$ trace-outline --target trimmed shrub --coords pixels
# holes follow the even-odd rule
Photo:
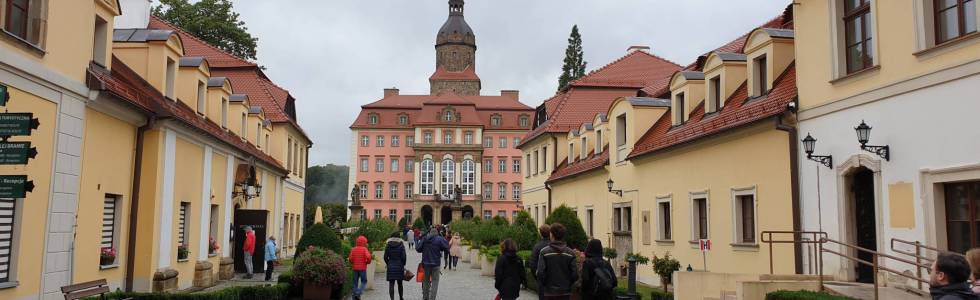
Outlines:
[[[351,245],[356,245],[356,238],[362,235],[366,237],[368,241],[368,249],[371,251],[383,251],[385,246],[385,241],[389,238],[391,234],[398,231],[397,225],[393,222],[387,219],[375,219],[373,220],[366,220],[350,223],[349,226],[358,228],[353,233],[348,236],[348,240]]]
[[[521,250],[517,252],[517,256],[523,261],[525,261],[524,262],[526,266],[529,262],[532,252],[531,250]]]
[[[279,283],[275,285],[245,286],[241,286],[231,287],[216,291],[199,293],[146,293],[124,292],[114,292],[106,294],[106,299],[122,299],[131,298],[137,300],[257,300],[261,299],[266,300],[282,300],[289,299],[288,292],[290,288],[290,284],[284,283]],[[99,300],[99,297],[90,297],[85,299]]]
[[[501,226],[505,226],[509,225],[509,223],[507,219],[498,215],[499,216],[495,216],[491,219],[491,223],[494,225]]]
[[[793,291],[781,290],[766,294],[766,300],[857,300],[857,299],[844,296],[837,296],[822,292],[806,291],[807,290]]]
[[[310,246],[319,247],[333,251],[336,253],[341,253],[341,243],[340,239],[334,231],[329,226],[319,223],[311,226],[304,232],[298,243],[294,257],[298,257]]]
[[[670,252],[666,252],[663,257],[658,257],[655,255],[653,259],[653,270],[657,273],[661,280],[661,286],[666,287],[667,285],[672,283],[672,274],[680,269],[681,265],[679,261],[670,256]]]
[[[423,230],[427,229],[425,224],[422,218],[416,218],[413,223],[412,228],[416,228],[422,230]]]
[[[654,300],[673,300],[674,298],[673,294],[662,290],[656,289],[655,289],[651,291],[651,299]]]
[[[528,213],[524,211],[520,211],[514,218],[513,226],[508,227],[509,231],[507,234],[508,237],[514,240],[518,247],[518,250],[531,250],[536,243],[540,238],[534,221]]]
[[[547,218],[545,222],[547,224],[553,224],[558,223],[564,225],[567,229],[567,233],[564,240],[569,247],[582,250],[587,243],[588,239],[580,220],[574,211],[564,205],[561,205],[552,212]]]
[[[403,216],[398,222],[398,229],[401,229],[408,225],[408,220]]]
[[[306,251],[298,258],[297,258],[293,268],[293,276],[296,281],[301,281],[305,284],[310,283],[314,283],[321,286],[342,286],[347,279],[346,275],[348,267],[344,259],[332,251],[319,248]]]
[[[627,262],[630,258],[634,258],[638,266],[639,265],[644,265],[649,264],[650,260],[649,258],[639,253],[628,253],[626,254],[626,258]]]
[[[614,248],[609,247],[605,247],[604,249],[603,247],[603,256],[608,260],[616,259],[618,257],[618,253],[616,249]]]

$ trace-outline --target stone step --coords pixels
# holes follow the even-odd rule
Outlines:
[[[833,294],[866,300],[874,300],[874,286],[871,284],[848,282],[825,282],[824,287],[828,292]],[[927,293],[922,291],[893,287],[878,287],[878,299],[911,300],[921,300],[930,299]]]

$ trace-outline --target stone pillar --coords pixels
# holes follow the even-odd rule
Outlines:
[[[193,282],[193,286],[203,288],[212,286],[214,283],[213,274],[212,267],[213,269],[213,264],[206,260],[196,262]]]
[[[219,280],[228,280],[234,278],[234,259],[231,257],[222,257],[220,262],[219,269]]]
[[[462,207],[455,207],[455,205],[452,209],[452,220],[462,220]]]
[[[351,212],[351,221],[360,221],[361,215],[362,209],[363,211],[363,206],[359,205],[350,205],[349,208]]]
[[[177,291],[177,287],[179,271],[169,268],[163,268],[154,273],[153,277],[153,281],[152,292],[172,292]]]

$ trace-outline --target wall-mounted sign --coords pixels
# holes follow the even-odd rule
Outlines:
[[[26,198],[26,192],[32,192],[34,188],[34,183],[28,179],[26,175],[0,175],[0,198]]]
[[[0,136],[29,136],[32,130],[37,129],[40,125],[38,119],[33,118],[33,113],[0,113]]]
[[[3,85],[0,85],[0,106],[6,106],[7,103],[9,99],[9,95],[7,86]]]
[[[30,142],[0,142],[0,165],[10,165],[27,164],[29,159],[35,158],[37,154],[36,148],[32,147]]]

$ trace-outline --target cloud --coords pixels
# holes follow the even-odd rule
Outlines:
[[[399,87],[404,95],[428,93],[428,77],[434,69],[435,61],[434,45],[436,32],[448,16],[446,0],[300,0],[278,1],[245,0],[235,2],[235,7],[253,35],[259,38],[258,59],[273,80],[290,91],[296,99],[299,122],[315,143],[310,155],[310,165],[333,163],[348,165],[352,140],[348,127],[359,112],[359,106],[381,99],[383,88]],[[682,65],[688,64],[701,54],[741,35],[781,13],[789,1],[757,0],[726,1],[718,0],[471,0],[466,3],[466,19],[476,33],[478,47],[476,67],[482,80],[484,94],[496,94],[502,89],[519,89],[523,103],[534,106],[554,94],[569,32],[573,24],[579,25],[589,70],[594,70],[622,56],[629,45],[649,45],[653,53]]]

